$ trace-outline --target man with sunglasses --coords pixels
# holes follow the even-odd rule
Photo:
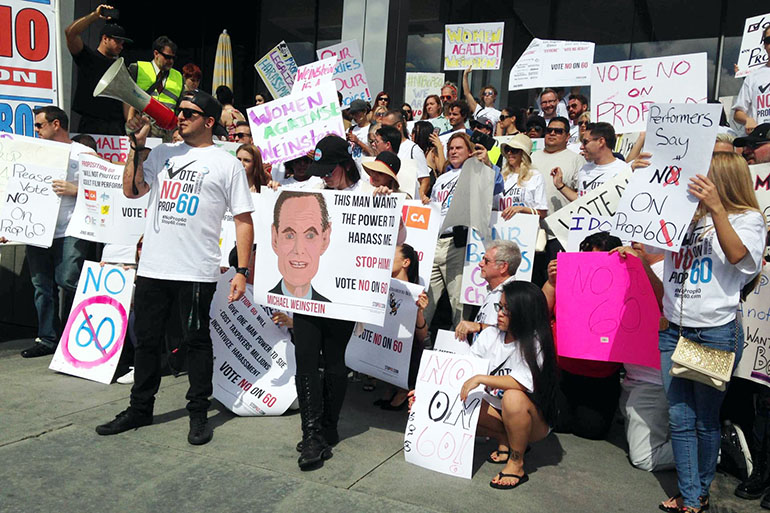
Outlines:
[[[551,170],[558,168],[562,170],[564,183],[573,188],[577,188],[577,178],[578,172],[586,162],[583,157],[567,148],[569,137],[569,121],[563,117],[556,117],[549,122],[544,139],[544,151],[537,151],[532,154],[532,165],[544,176],[546,187],[546,197],[549,215],[565,206],[570,200],[556,188],[551,177]]]
[[[734,118],[737,123],[745,126],[746,134],[750,134],[759,124],[770,122],[770,26],[766,26],[762,34],[762,42],[768,57],[766,65],[754,70],[746,77],[732,108]]]
[[[187,394],[190,423],[188,443],[202,446],[214,436],[206,418],[212,392],[213,355],[209,326],[209,311],[219,274],[219,238],[221,222],[226,209],[233,214],[235,224],[238,267],[230,285],[229,301],[237,301],[244,294],[253,239],[252,201],[243,167],[235,157],[213,145],[211,137],[221,115],[222,105],[208,93],[197,90],[185,94],[181,101],[178,117],[179,130],[184,142],[160,145],[151,151],[144,146],[151,129],[148,117],[135,116],[126,125],[135,132],[135,144],[128,155],[123,180],[123,192],[129,199],[149,195],[142,255],[137,272],[134,300],[136,348],[134,378],[129,407],[113,420],[96,428],[98,435],[112,435],[153,423],[154,400],[161,381],[161,348],[167,326],[182,333],[188,348],[188,371],[190,386]]]
[[[250,128],[249,121],[237,121],[235,124],[235,130],[233,135],[236,143],[243,144],[253,144],[253,140]]]
[[[449,112],[449,107],[453,102],[457,101],[457,87],[451,82],[446,82],[442,87],[440,93],[440,99],[442,104],[444,116],[448,117]]]
[[[744,137],[736,138],[732,144],[736,147],[743,148],[742,154],[749,165],[760,164],[770,162],[770,123],[763,123],[754,128],[751,134]]]
[[[568,144],[574,144],[579,142],[579,131],[578,118],[584,113],[588,111],[588,100],[583,94],[571,94],[567,104],[567,108],[570,125],[570,136]]]
[[[128,66],[128,72],[141,89],[173,111],[176,111],[184,86],[184,78],[180,72],[172,68],[176,59],[177,45],[166,36],[160,36],[153,43],[153,61],[139,61]],[[161,137],[165,143],[171,141],[171,131],[162,129],[153,123],[150,134],[151,137]],[[132,119],[137,113],[132,106],[129,110],[128,119]]]
[[[123,27],[114,23],[108,14],[113,9],[111,5],[98,5],[96,10],[76,20],[65,29],[66,45],[77,67],[77,85],[73,96],[72,109],[80,115],[78,132],[91,134],[124,135],[125,112],[123,102],[104,97],[93,97],[93,90],[103,75],[119,56],[123,49],[124,43],[132,43],[131,39],[127,38]],[[100,32],[100,41],[95,51],[84,44],[80,34],[98,20],[108,20]]]

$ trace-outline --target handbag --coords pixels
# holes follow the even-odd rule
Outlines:
[[[547,243],[547,233],[545,229],[539,227],[536,240],[535,249],[536,252],[541,252],[545,251]],[[538,215],[537,210],[533,208],[530,208],[531,214],[534,215]]]
[[[732,375],[738,343],[738,328],[736,322],[735,329],[735,345],[733,351],[709,348],[699,343],[682,336],[682,314],[685,289],[684,284],[681,290],[679,336],[675,350],[671,357],[672,366],[669,372],[670,376],[696,381],[720,390],[724,391]]]

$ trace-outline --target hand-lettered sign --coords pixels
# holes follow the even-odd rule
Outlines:
[[[292,91],[293,81],[297,71],[297,65],[285,41],[281,41],[256,63],[255,67],[274,99],[289,95]]]
[[[96,153],[103,159],[113,163],[125,163],[130,149],[130,142],[128,136],[89,134],[84,134],[94,138],[97,148]],[[70,134],[71,138],[80,134],[75,132]]]
[[[420,284],[427,290],[430,280],[441,219],[440,214],[440,207],[434,203],[425,205],[419,200],[406,200],[402,208],[402,218],[406,231],[405,243],[410,245],[417,253],[419,260],[419,268]]]
[[[230,303],[228,299],[230,284],[236,270],[231,269],[226,273],[221,275],[211,304],[210,319],[210,331],[214,355],[213,396],[234,413],[241,416],[282,415],[297,398],[295,382],[296,364],[293,344],[288,330],[277,327],[271,319],[273,313],[270,309],[251,303],[252,290],[250,284],[240,300]]]
[[[767,63],[768,57],[764,47],[763,40],[764,32],[770,24],[770,13],[762,15],[754,16],[746,19],[744,29],[742,35],[741,48],[738,57],[736,78],[744,77],[754,70],[763,66]]]
[[[658,330],[660,313],[657,301],[640,259],[630,256],[623,259],[618,255],[599,252],[558,253],[556,296],[557,352],[559,356],[590,360],[631,363],[660,369],[660,357],[658,349]]]
[[[321,60],[331,57],[336,57],[336,65],[333,78],[336,88],[343,96],[342,104],[344,109],[349,107],[352,101],[360,99],[371,103],[372,97],[367,80],[359,45],[355,39],[317,50],[317,57]]]
[[[415,400],[410,411],[404,437],[404,454],[407,462],[445,474],[470,479],[472,474],[475,433],[483,397],[483,388],[479,386],[471,392],[465,401],[460,400],[460,392],[464,382],[476,375],[488,375],[489,361],[468,354],[460,355],[434,351],[424,351],[420,364],[415,392]]]
[[[123,348],[127,326],[135,271],[117,266],[107,265],[101,266],[97,263],[86,261],[83,266],[72,308],[61,338],[49,367],[50,369],[106,384],[111,383]]]
[[[323,83],[332,82],[336,66],[336,56],[331,56],[324,59],[299,67],[292,88],[292,94],[298,93],[315,88]]]
[[[707,173],[719,124],[721,104],[652,104],[649,109],[644,151],[652,154],[649,166],[637,169],[630,180],[624,194],[620,199],[613,221],[612,235],[670,251],[678,252],[687,228],[698,204],[698,199],[687,192],[691,177]]]
[[[519,90],[546,87],[564,87],[590,84],[595,44],[591,42],[565,41],[555,40],[543,40],[534,38],[512,68],[509,77],[509,90]]]
[[[506,240],[514,242],[518,245],[522,255],[522,259],[515,275],[517,280],[524,281],[530,281],[532,276],[536,242],[539,228],[539,216],[522,213],[516,214],[509,220],[504,220],[498,212],[493,212],[490,219],[491,235],[490,240]],[[462,279],[461,302],[465,304],[482,305],[487,294],[487,281],[482,277],[480,264],[485,254],[485,246],[487,242],[476,230],[469,230]]]
[[[493,23],[457,24],[445,26],[444,53],[444,70],[464,70],[470,66],[477,70],[488,69],[500,69],[502,58],[504,27],[504,22],[496,22]]]
[[[768,228],[770,231],[770,163],[751,165],[749,168],[751,174],[755,192],[760,208],[768,221]]]
[[[445,82],[445,77],[444,73],[436,73],[406,72],[404,102],[409,104],[412,108],[413,115],[415,120],[419,119],[423,115],[422,108],[427,96],[439,94],[441,88]]]
[[[613,228],[612,217],[608,216],[595,216],[588,214],[576,214],[572,216],[572,221],[569,230],[568,240],[565,248],[567,252],[578,252],[581,242],[588,236],[598,232],[608,232]]]
[[[608,122],[614,126],[616,133],[638,132],[645,129],[650,106],[655,103],[705,103],[707,99],[707,53],[692,54],[594,64],[591,82],[592,122]]]
[[[745,378],[765,385],[770,387],[770,337],[769,333],[770,323],[770,274],[763,268],[758,285],[753,292],[749,294],[746,300],[739,305],[745,336],[738,341],[744,344],[744,348],[742,357],[734,372],[734,376]]]

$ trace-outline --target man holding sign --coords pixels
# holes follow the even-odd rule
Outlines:
[[[745,78],[738,96],[732,108],[734,114],[734,118],[737,123],[745,126],[746,133],[750,134],[760,123],[770,122],[770,59],[765,66],[755,70]],[[762,36],[762,45],[770,57],[770,25],[764,29]]]

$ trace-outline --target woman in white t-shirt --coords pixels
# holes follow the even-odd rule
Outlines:
[[[518,133],[500,146],[504,157],[502,172],[505,181],[503,192],[494,196],[493,208],[500,211],[503,218],[507,220],[518,213],[536,214],[544,218],[548,213],[545,192],[545,184],[542,174],[532,169],[530,156],[532,144],[530,138],[524,134]]]
[[[708,504],[710,485],[714,476],[720,445],[719,411],[725,392],[701,383],[670,375],[671,357],[681,336],[708,347],[736,352],[735,366],[743,353],[742,326],[736,314],[742,294],[746,294],[755,284],[761,269],[767,229],[755,195],[748,166],[740,155],[729,152],[716,152],[713,156],[708,176],[698,175],[690,180],[687,191],[700,201],[698,208],[678,253],[667,252],[664,261],[663,288],[663,312],[670,326],[659,334],[662,376],[668,402],[672,442],[681,498],[673,497],[660,506],[666,511],[700,511]],[[631,253],[630,248],[619,248],[619,254]]]
[[[527,481],[529,476],[524,472],[524,454],[529,443],[539,441],[547,436],[556,418],[556,392],[557,382],[555,352],[545,296],[537,286],[528,282],[514,281],[505,285],[497,309],[497,326],[485,329],[478,336],[471,349],[472,354],[489,360],[489,375],[475,375],[465,382],[461,391],[461,398],[464,402],[471,391],[480,385],[484,386],[484,399],[480,409],[477,435],[494,437],[498,442],[498,449],[488,456],[488,462],[505,464],[502,471],[497,474],[490,483],[493,488],[511,489]]]

